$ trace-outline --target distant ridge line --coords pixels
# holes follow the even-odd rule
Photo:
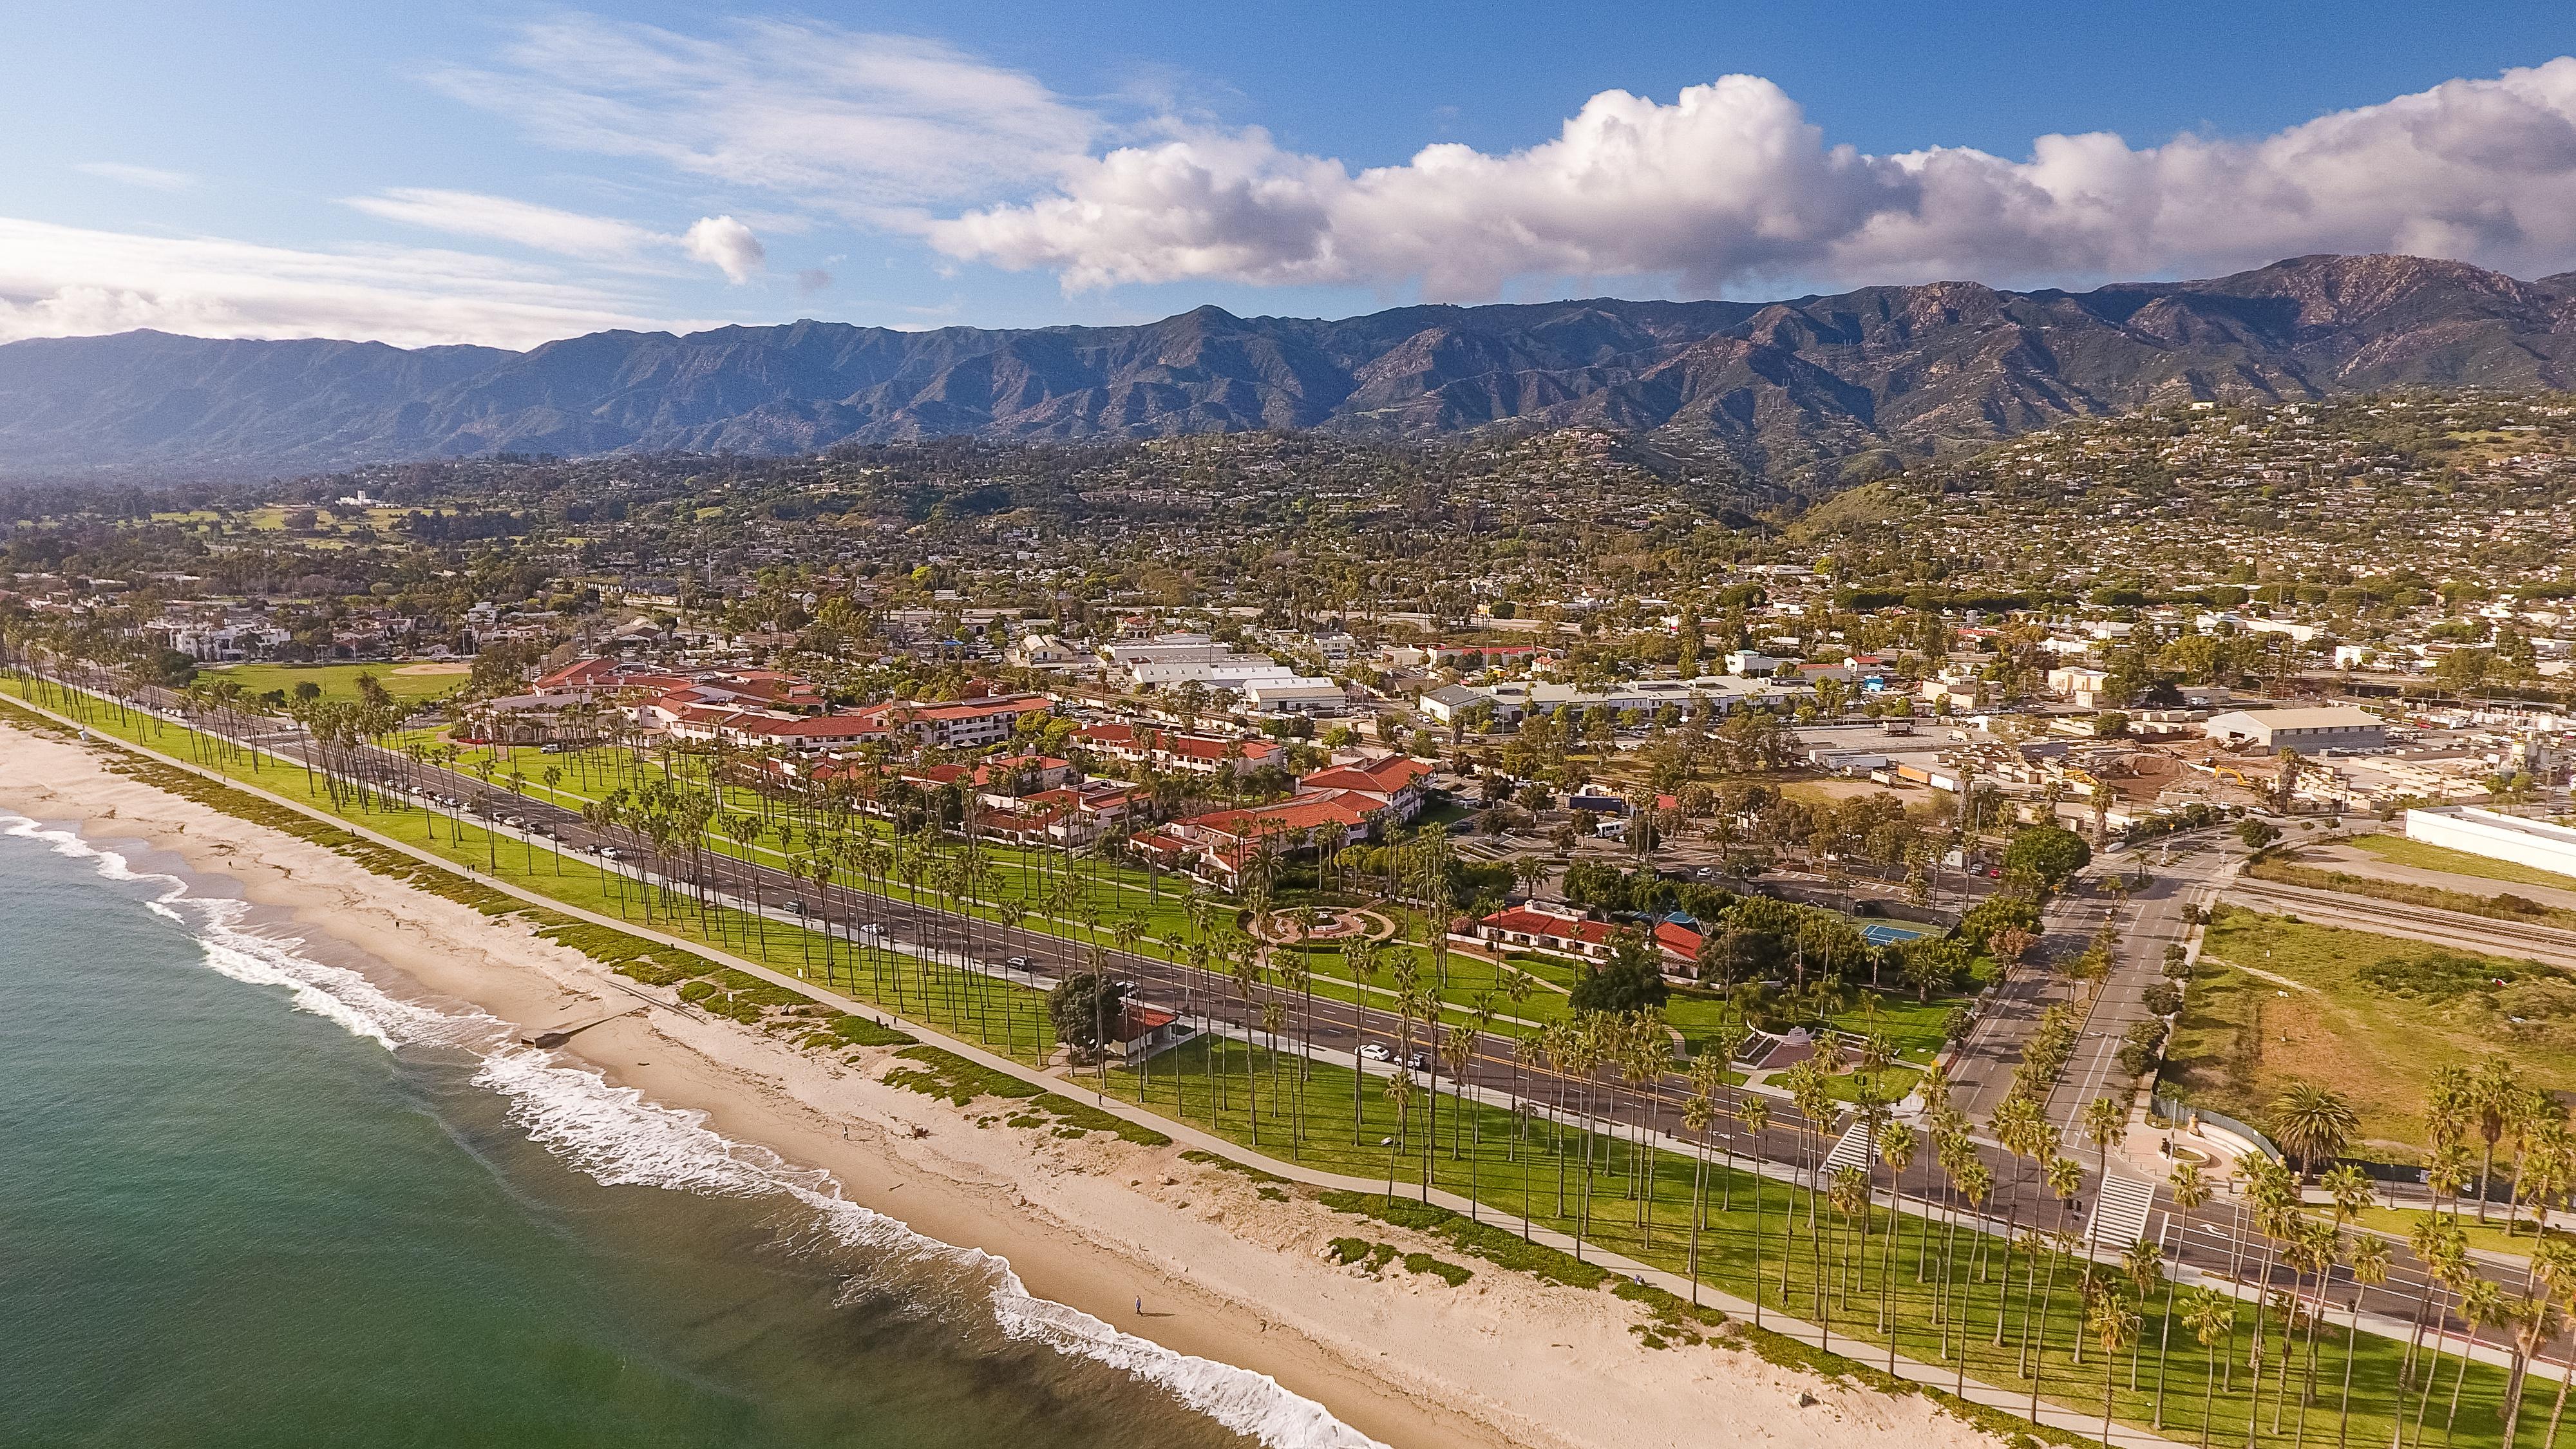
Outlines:
[[[2526,282],[2457,262],[2393,256],[2314,256],[2217,279],[2013,293],[1963,281],[1873,288],[1775,302],[1582,300],[1478,306],[1414,305],[1341,320],[1237,316],[1211,305],[1141,326],[905,331],[814,321],[693,333],[601,332],[517,352],[471,345],[408,349],[368,342],[215,340],[146,331],[0,345],[0,466],[21,474],[123,468],[211,476],[335,470],[356,465],[510,452],[572,456],[673,451],[778,455],[956,435],[1007,441],[1112,440],[1269,428],[1422,439],[1508,428],[1597,427],[1719,450],[1748,475],[1819,490],[1882,473],[1906,459],[2084,417],[2185,399],[2273,401],[2404,387],[2562,388],[2576,380],[2576,273]]]

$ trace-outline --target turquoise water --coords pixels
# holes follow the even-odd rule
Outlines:
[[[0,1444],[120,1446],[853,1446],[1365,1444],[1366,1440],[1259,1376],[1172,1355],[1023,1293],[999,1261],[940,1245],[840,1200],[827,1178],[798,1172],[543,1054],[510,1046],[489,1020],[409,1003],[272,939],[242,907],[20,826],[0,840]]]

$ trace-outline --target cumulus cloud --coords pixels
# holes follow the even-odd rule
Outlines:
[[[1515,277],[1658,275],[1705,293],[1764,279],[1889,282],[1965,276],[1999,281],[2219,272],[2307,252],[2395,251],[2457,258],[2528,275],[2576,265],[2576,59],[2563,58],[2489,79],[2459,80],[2249,140],[2188,136],[2141,149],[2107,133],[2042,136],[2022,161],[1957,147],[1878,156],[1830,143],[1776,84],[1740,75],[1687,89],[1668,104],[1612,90],[1592,97],[1548,142],[1502,155],[1441,143],[1399,165],[1362,169],[1280,148],[1263,131],[1177,128],[1167,138],[1072,161],[1045,194],[927,224],[929,241],[947,256],[1057,272],[1068,289],[1178,280],[1407,285],[1448,300],[1490,297]]]
[[[927,204],[970,201],[1054,177],[1100,134],[1099,119],[1023,73],[981,62],[939,41],[861,32],[812,21],[740,20],[714,39],[577,15],[523,27],[492,68],[448,70],[433,78],[453,95],[519,121],[541,140],[565,148],[652,159],[693,174],[789,193],[847,214],[885,217]]]
[[[722,271],[733,284],[744,284],[765,263],[765,249],[749,227],[728,215],[699,219],[683,236],[683,245],[689,255]]]
[[[455,251],[420,249],[333,251],[285,248],[222,239],[140,236],[0,217],[0,339],[105,333],[144,327],[201,336],[259,338],[329,337],[377,340],[407,346],[468,342],[514,347],[606,328],[652,328],[666,323],[638,314],[631,299],[533,267]]]
[[[74,169],[90,175],[124,184],[156,190],[178,192],[192,189],[198,184],[195,177],[183,172],[155,167],[115,162],[91,162],[77,164]]]

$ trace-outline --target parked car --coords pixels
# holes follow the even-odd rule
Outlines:
[[[1033,972],[1036,964],[1033,959],[1025,955],[1016,955],[1006,958],[1003,964],[1008,968],[1023,972]]]
[[[1370,1060],[1383,1061],[1391,1061],[1393,1056],[1391,1050],[1382,1043],[1371,1042],[1359,1047],[1359,1055]]]

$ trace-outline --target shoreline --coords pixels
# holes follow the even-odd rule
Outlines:
[[[1733,1348],[1654,1349],[1639,1342],[1636,1310],[1606,1294],[1555,1288],[1482,1262],[1462,1288],[1421,1276],[1371,1277],[1320,1256],[1336,1233],[1405,1239],[1402,1231],[1259,1188],[1253,1178],[1099,1134],[1072,1140],[1000,1123],[988,1100],[961,1107],[880,1081],[885,1052],[846,1064],[818,1058],[737,1024],[655,1005],[579,1033],[558,1054],[660,1105],[703,1111],[710,1130],[831,1174],[845,1198],[950,1246],[1006,1257],[1029,1293],[1171,1350],[1266,1375],[1368,1437],[1393,1446],[1685,1444],[1725,1435],[1824,1446],[1902,1435],[1911,1449],[1996,1442],[1920,1398],[1899,1398],[1778,1367]],[[372,873],[334,852],[113,774],[86,747],[0,727],[0,806],[101,839],[139,839],[236,888],[244,899],[382,983],[469,1004],[530,1033],[592,1019],[652,994],[520,926]]]

